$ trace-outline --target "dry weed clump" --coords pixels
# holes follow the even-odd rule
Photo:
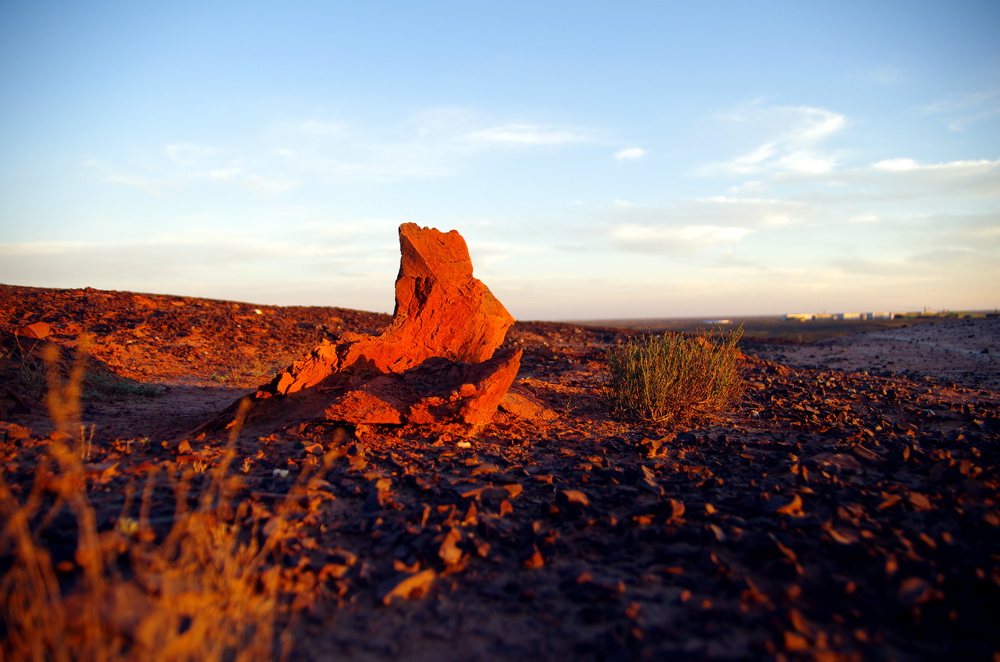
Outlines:
[[[85,454],[89,439],[80,421],[79,399],[83,368],[75,366],[64,383],[55,375],[54,355],[50,355],[49,409],[56,427],[27,497],[17,497],[0,472],[0,570],[0,606],[3,629],[0,633],[0,660],[268,660],[288,657],[291,642],[287,624],[294,616],[280,598],[280,564],[273,562],[301,496],[313,489],[323,472],[304,473],[273,514],[236,499],[242,480],[229,469],[235,457],[235,444],[247,407],[242,407],[231,430],[229,447],[200,493],[193,494],[191,469],[177,477],[151,476],[137,505],[131,487],[114,528],[99,531],[97,514],[89,497]],[[77,544],[71,579],[59,572],[41,537],[61,512],[68,508],[76,522]],[[149,515],[156,481],[172,480],[175,504],[168,532],[158,534]],[[322,466],[327,468],[334,457],[328,454]]]
[[[665,424],[683,424],[696,417],[711,418],[735,404],[742,394],[743,384],[740,373],[740,354],[737,344],[742,334],[742,327],[726,334],[701,333],[694,337],[670,333],[633,338],[608,350],[607,361],[610,378],[605,390],[606,397],[619,414],[636,420]]]
[[[13,334],[0,333],[0,390],[22,403],[47,401],[51,406],[51,398],[56,397],[70,405],[81,400],[106,402],[137,398],[147,398],[162,395],[162,389],[121,376],[98,362],[87,363],[83,360],[86,356],[93,341],[91,336],[84,334],[79,338],[75,362],[71,356],[64,359],[58,347],[49,341],[19,337]],[[55,393],[52,389],[52,377],[60,371],[52,370],[53,365],[62,367],[64,362],[68,366],[67,372],[74,373],[64,382],[59,382],[59,388],[63,391],[75,389],[76,393]]]
[[[37,340],[20,338],[14,334],[0,334],[0,383],[6,391],[16,393],[21,399],[40,400],[44,397],[46,386],[45,371],[36,359],[35,354],[41,351],[41,343]]]

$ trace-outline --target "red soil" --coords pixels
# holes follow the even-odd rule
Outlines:
[[[902,348],[951,345],[961,330],[980,350],[996,347],[1000,322],[983,320],[895,330],[893,341],[861,336],[810,346],[749,345],[745,376],[751,387],[741,408],[719,420],[677,430],[616,420],[602,399],[603,353],[623,332],[550,323],[516,323],[504,345],[525,350],[515,389],[556,413],[553,418],[500,412],[491,424],[470,438],[414,427],[372,426],[351,429],[324,422],[296,421],[278,429],[245,431],[237,443],[237,466],[245,466],[243,497],[268,506],[291,486],[280,470],[295,472],[335,445],[346,449],[277,558],[307,616],[296,625],[294,659],[427,660],[585,659],[994,659],[1000,650],[995,618],[1000,611],[999,404],[996,376]],[[187,434],[319,343],[348,331],[378,333],[389,316],[327,308],[288,308],[129,293],[0,286],[0,331],[47,321],[54,341],[69,348],[83,331],[95,334],[94,363],[164,392],[155,397],[86,402],[83,419],[94,428],[91,493],[102,526],[113,526],[121,510],[124,487],[155,464],[170,473],[195,460],[211,464],[222,454],[225,438]],[[6,482],[26,488],[51,426],[40,403],[14,392],[0,412],[0,450]],[[58,561],[73,559],[75,536],[54,526],[44,536]],[[30,350],[28,338],[6,346],[8,363]],[[796,368],[753,357],[753,353],[782,358]]]

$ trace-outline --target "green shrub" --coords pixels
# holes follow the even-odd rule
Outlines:
[[[712,418],[736,403],[742,394],[743,386],[740,371],[740,353],[736,345],[743,332],[742,327],[729,333],[701,333],[694,337],[671,333],[633,338],[610,349],[606,354],[610,378],[605,390],[607,397],[618,414],[642,421],[670,424],[683,424],[696,417]]]
[[[86,375],[84,384],[85,388],[83,396],[85,399],[103,401],[115,401],[136,398],[148,398],[160,396],[165,392],[159,387],[120,376],[109,370],[90,372]]]

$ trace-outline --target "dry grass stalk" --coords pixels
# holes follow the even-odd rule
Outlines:
[[[243,502],[233,507],[242,480],[228,471],[235,457],[235,444],[248,407],[242,406],[231,430],[228,449],[209,475],[208,485],[192,501],[191,470],[174,481],[175,509],[170,530],[158,538],[149,519],[156,475],[147,480],[136,519],[129,515],[133,506],[131,489],[115,529],[99,532],[95,510],[89,499],[83,452],[84,434],[74,437],[68,431],[79,428],[81,367],[79,358],[65,384],[50,376],[49,408],[56,428],[28,496],[21,502],[0,474],[0,512],[5,522],[0,533],[0,558],[9,557],[13,563],[0,581],[0,596],[5,636],[0,642],[0,659],[62,660],[270,660],[289,656],[291,639],[281,622],[293,618],[280,601],[280,566],[272,562],[301,496],[314,489],[323,469],[310,475],[307,469],[271,516]],[[76,579],[72,586],[62,586],[53,562],[39,536],[65,506],[72,512],[77,524]],[[56,374],[57,353],[50,353],[50,375]],[[335,456],[329,453],[322,466],[327,469]]]
[[[634,338],[609,350],[607,356],[610,379],[605,389],[606,396],[619,414],[638,420],[666,424],[683,424],[697,417],[712,418],[737,402],[743,390],[739,364],[740,356],[737,344],[743,328],[718,336],[702,333],[693,338],[671,333]]]
[[[35,360],[35,353],[40,341],[33,339],[24,339],[13,334],[7,342],[0,344],[0,384],[4,385],[9,392],[15,393],[23,399],[32,400],[39,400],[44,397],[46,390],[46,381],[44,371],[39,369]]]

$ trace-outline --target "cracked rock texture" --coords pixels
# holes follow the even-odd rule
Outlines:
[[[393,320],[379,336],[347,332],[334,342],[325,340],[310,353],[278,374],[270,384],[258,390],[254,400],[262,405],[275,398],[296,400],[308,410],[322,409],[322,418],[356,424],[449,424],[483,425],[489,422],[517,373],[522,351],[512,348],[495,355],[514,319],[484,284],[475,278],[466,243],[457,231],[443,232],[409,223],[399,226],[401,261],[395,287],[396,302]]]

